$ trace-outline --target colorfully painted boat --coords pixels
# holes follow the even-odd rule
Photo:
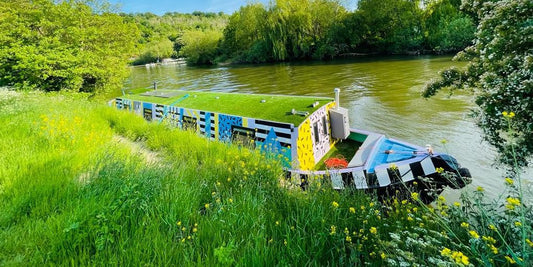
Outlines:
[[[340,90],[335,89],[335,98],[300,96],[247,94],[170,90],[145,90],[131,91],[111,101],[116,108],[132,111],[150,121],[167,122],[179,128],[193,130],[210,139],[241,144],[278,156],[286,170],[287,178],[296,178],[304,189],[312,176],[320,176],[328,178],[335,189],[348,189],[375,190],[382,196],[408,188],[419,192],[423,201],[430,202],[446,186],[457,188],[464,187],[470,180],[470,174],[467,168],[462,168],[452,156],[434,151],[430,146],[422,147],[393,139],[381,134],[350,128],[348,110],[339,106],[339,98]]]

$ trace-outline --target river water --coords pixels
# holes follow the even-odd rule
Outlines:
[[[493,166],[496,155],[495,150],[482,140],[481,132],[469,116],[470,110],[475,107],[472,96],[467,92],[456,92],[451,98],[446,91],[430,99],[423,99],[420,95],[425,83],[437,77],[439,71],[452,66],[463,67],[465,63],[453,62],[449,56],[420,56],[408,57],[365,58],[324,62],[284,63],[260,65],[246,65],[226,67],[189,67],[181,65],[172,65],[149,67],[132,67],[132,74],[125,84],[125,89],[151,87],[155,81],[160,89],[171,89],[249,93],[326,96],[333,97],[334,88],[341,88],[341,106],[348,108],[350,112],[350,123],[352,127],[383,133],[395,138],[423,146],[430,143],[437,151],[446,152],[455,156],[463,166],[469,168],[474,179],[467,191],[482,185],[490,196],[499,196],[503,187],[504,171]],[[459,190],[446,190],[444,194],[453,199],[457,199]],[[533,172],[530,168],[522,177],[531,180]],[[447,140],[446,145],[441,144],[443,139]]]

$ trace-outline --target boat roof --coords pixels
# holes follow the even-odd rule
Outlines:
[[[126,93],[121,98],[137,101],[150,102],[156,104],[170,105],[176,107],[189,108],[203,111],[220,113],[245,117],[259,119],[288,123],[298,126],[310,115],[321,107],[333,101],[333,98],[310,96],[275,95],[213,92],[173,90],[158,90],[149,91],[143,90],[132,90]],[[296,114],[291,113],[294,108]]]

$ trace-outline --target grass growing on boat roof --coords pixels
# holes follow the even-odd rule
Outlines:
[[[291,123],[297,126],[304,121],[307,116],[297,115],[291,114],[292,109],[302,112],[308,112],[311,114],[324,105],[332,101],[331,98],[317,97],[291,96],[249,94],[206,92],[180,91],[161,90],[157,90],[157,92],[180,93],[168,98],[152,96],[143,96],[139,94],[127,94],[124,98],[129,99],[169,105],[180,99],[174,106],[221,113],[281,122]],[[316,102],[320,103],[316,107],[311,106]],[[189,97],[183,98],[187,93]]]
[[[507,201],[506,213],[499,216],[469,216],[483,192],[479,192],[463,206],[446,205],[441,198],[433,209],[417,203],[415,194],[412,201],[399,201],[391,197],[389,205],[381,205],[370,196],[357,192],[332,190],[328,182],[318,177],[311,177],[309,189],[305,191],[283,179],[279,163],[265,159],[258,153],[231,145],[207,140],[192,133],[145,122],[141,117],[96,103],[87,102],[76,96],[22,94],[0,91],[0,180],[0,264],[25,266],[48,265],[186,265],[209,266],[336,265],[445,266],[492,263],[497,266],[528,259],[521,252],[520,229],[524,228],[531,243],[531,227],[515,216],[525,203],[511,193]],[[526,214],[525,221],[533,219],[530,209]],[[528,242],[526,252],[532,252]]]

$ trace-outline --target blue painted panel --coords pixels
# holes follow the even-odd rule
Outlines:
[[[219,123],[218,127],[219,135],[219,139],[223,141],[229,141],[231,140],[232,130],[232,126],[238,126],[242,127],[242,121],[243,121],[242,117],[231,116],[229,115],[220,114],[219,117]]]
[[[211,113],[209,112],[208,111],[205,115],[205,134],[209,139],[211,136]]]

